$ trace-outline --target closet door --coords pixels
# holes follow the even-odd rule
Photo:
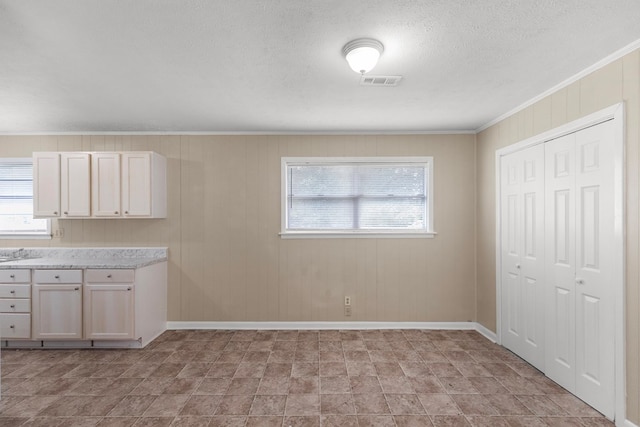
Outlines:
[[[546,259],[547,304],[546,375],[607,416],[612,417],[614,413],[613,291],[610,285],[613,272],[612,250],[613,246],[613,150],[606,146],[611,137],[611,124],[607,122],[545,143],[546,209]]]
[[[502,287],[501,294],[503,311],[502,316],[502,344],[539,369],[544,369],[545,354],[544,349],[545,332],[544,327],[544,220],[544,145],[539,145],[505,156],[501,158],[501,185]]]
[[[613,151],[610,146],[613,133],[612,122],[606,122],[576,133],[576,335],[576,395],[610,418],[614,415],[614,314],[614,294],[613,285],[614,271],[613,248],[615,243],[613,224],[614,188]]]

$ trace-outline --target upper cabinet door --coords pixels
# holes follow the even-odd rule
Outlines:
[[[166,158],[154,152],[123,152],[122,157],[122,200],[123,218],[166,218]]]
[[[33,186],[34,208],[34,217],[60,217],[60,153],[44,152],[33,153]]]
[[[152,215],[151,158],[151,153],[122,153],[122,207],[124,212],[124,216],[131,217],[140,216],[147,217]]]
[[[93,153],[91,156],[91,185],[93,216],[98,217],[117,217],[121,216],[120,155],[119,153]]]
[[[91,213],[90,208],[90,153],[66,152],[61,154],[61,198],[62,218],[69,217],[89,217]]]

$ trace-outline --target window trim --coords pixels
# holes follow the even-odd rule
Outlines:
[[[17,232],[11,233],[0,229],[0,240],[35,240],[37,239],[48,240],[52,239],[52,228],[50,219],[46,219],[46,230],[39,232]],[[23,163],[28,162],[32,164],[34,160],[30,157],[8,157],[4,158],[0,158],[0,163]],[[33,191],[32,193],[32,199],[33,197]]]
[[[382,156],[378,157],[281,157],[281,230],[279,234],[282,239],[321,238],[434,238],[437,234],[434,230],[434,187],[433,183],[434,171],[434,164],[432,156],[399,157]],[[287,204],[287,166],[291,165],[306,164],[355,164],[353,163],[374,164],[427,164],[427,213],[428,221],[426,230],[301,230],[287,230],[288,213]]]

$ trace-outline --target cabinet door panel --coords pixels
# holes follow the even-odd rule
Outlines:
[[[133,284],[86,284],[84,290],[84,309],[85,339],[134,339],[134,299]]]
[[[30,314],[26,313],[0,313],[0,335],[2,339],[26,339],[30,338],[31,333]]]
[[[122,157],[123,166],[122,173],[122,190],[123,210],[125,216],[151,216],[151,153],[124,153]]]
[[[33,284],[32,304],[33,326],[33,339],[62,339],[69,340],[82,338],[82,296],[81,285],[75,284],[59,285],[47,284],[43,285]]]
[[[33,158],[33,177],[34,217],[56,217],[60,215],[60,155],[57,153],[44,153],[34,153]]]
[[[92,203],[93,216],[102,217],[119,217],[121,209],[120,155],[117,153],[94,153],[91,157],[91,181]]]
[[[61,201],[62,217],[86,217],[90,216],[90,157],[89,153],[79,153],[72,152],[61,154]]]

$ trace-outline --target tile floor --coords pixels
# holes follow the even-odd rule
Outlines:
[[[2,350],[2,398],[0,402],[0,426],[293,426],[613,426],[597,412],[566,392],[516,356],[472,331],[365,331],[168,331],[143,350]]]

